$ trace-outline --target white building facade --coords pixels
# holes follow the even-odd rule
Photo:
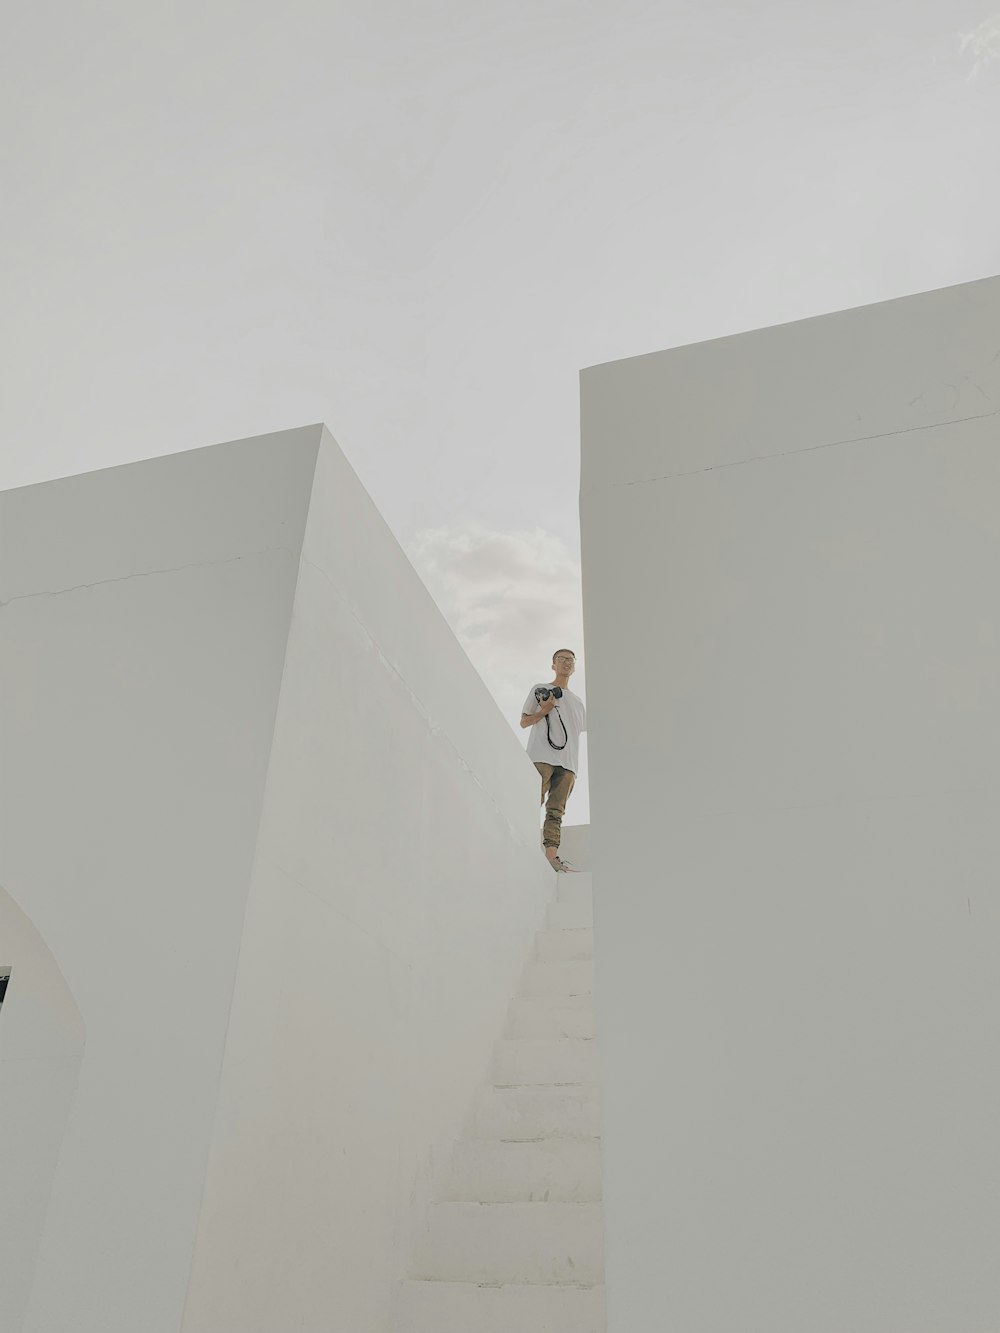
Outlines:
[[[996,279],[594,368],[582,375],[582,521],[591,777],[598,1031],[602,1060],[609,1333],[963,1333],[994,1327],[1000,1314],[1000,898],[996,809],[1000,785],[1000,281]]]
[[[539,849],[537,775],[516,738],[328,433],[313,426],[0,494],[0,966],[11,974],[0,1017],[0,1327],[6,1333],[271,1333],[278,1328],[387,1330],[449,1156],[493,1070],[494,1049],[555,888]]]
[[[317,425],[0,494],[0,979],[9,974],[0,1014],[0,1333],[803,1333],[985,1333],[1000,1311],[1000,991],[996,816],[1000,743],[1000,635],[994,587],[1000,554],[1000,281],[993,280],[592,369],[583,374],[582,522],[593,830],[567,830],[566,849],[590,874],[554,877],[540,853],[537,773],[329,434]]]

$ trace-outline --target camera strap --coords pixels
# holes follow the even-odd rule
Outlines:
[[[568,732],[565,722],[562,718],[558,702],[555,705],[555,710],[559,716],[559,720],[564,730],[564,740],[560,745],[553,742],[550,721],[551,712],[545,715],[548,745],[554,750],[559,751],[565,749],[568,744]],[[536,703],[541,703],[540,696],[543,688],[548,687],[540,687],[535,691]]]
[[[562,718],[558,703],[554,708],[559,716],[560,723],[563,727],[565,739],[562,744],[556,744],[552,739],[550,721],[550,714],[546,714],[546,718],[547,738],[549,746],[554,750],[564,750],[568,744],[568,732],[565,722]]]

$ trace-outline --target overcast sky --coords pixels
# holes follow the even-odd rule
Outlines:
[[[578,370],[588,365],[1000,272],[1000,16],[970,0],[642,0],[342,0],[152,5],[36,2],[6,9],[0,59],[0,353],[0,488],[320,420],[328,424],[513,723],[528,686],[545,676],[553,647],[582,646],[578,547]],[[569,823],[588,817],[584,791],[570,803]]]

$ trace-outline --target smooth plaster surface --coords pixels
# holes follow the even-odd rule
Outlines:
[[[5,960],[16,959],[0,1012],[0,1177],[3,1184],[3,1206],[0,1210],[0,1253],[3,1257],[3,1281],[0,1285],[0,1330],[19,1330],[32,1283],[35,1260],[47,1210],[53,1178],[76,1087],[86,1036],[81,1016],[53,957],[28,919],[7,893],[0,887],[0,953]]]
[[[994,1327],[1000,1303],[1000,993],[996,818],[1000,740],[1000,636],[995,585],[1000,558],[1000,284],[997,279],[593,369],[583,375],[583,562],[589,698],[598,1030],[602,1060],[609,1333],[961,1333]],[[621,707],[621,681],[637,681],[633,705]]]
[[[390,1330],[393,1281],[407,1271],[436,1178],[488,1072],[492,1051],[553,884],[538,848],[537,777],[523,749],[339,451],[324,447],[319,456],[306,529],[221,1088],[217,1123],[184,1333],[268,1333],[285,1326],[327,1330]]]
[[[0,500],[0,880],[49,948],[87,1028],[87,1045],[45,1216],[23,1333],[75,1333],[142,1329],[175,1333],[179,1327],[207,1156],[278,693],[319,430],[314,428],[4,492]]]

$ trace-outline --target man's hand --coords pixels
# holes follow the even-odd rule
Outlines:
[[[520,725],[524,728],[534,725],[541,720],[555,707],[558,702],[553,694],[548,699],[539,703],[537,712],[529,714],[522,714]]]
[[[521,713],[521,726],[532,726],[541,721],[545,714],[550,713],[559,701],[554,694],[549,694],[548,698],[540,702],[539,709],[536,713]]]

